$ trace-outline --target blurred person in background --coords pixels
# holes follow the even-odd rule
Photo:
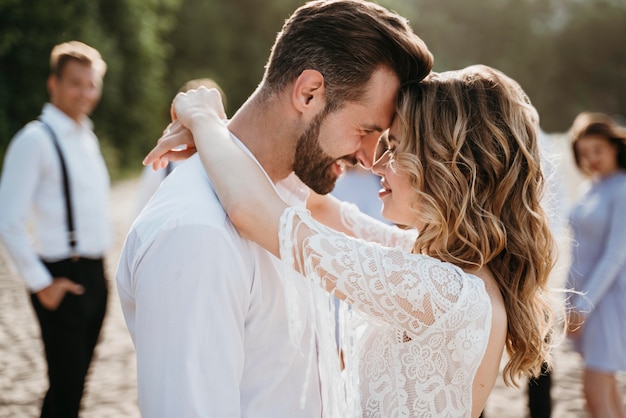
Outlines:
[[[106,65],[97,50],[77,40],[57,45],[52,49],[50,60],[51,73],[46,83],[51,101],[45,104],[38,121],[32,121],[15,135],[6,154],[0,186],[0,238],[31,294],[31,301],[40,325],[48,369],[49,387],[42,405],[41,417],[73,418],[78,416],[85,380],[104,319],[108,292],[103,259],[111,241],[111,227],[109,219],[109,176],[89,116],[99,101]],[[34,244],[28,236],[31,220],[34,231]]]
[[[572,209],[569,219],[573,234],[572,261],[568,277],[568,286],[579,292],[570,298],[569,331],[574,347],[582,356],[584,363],[583,382],[584,394],[589,412],[596,418],[625,418],[624,401],[617,384],[616,373],[626,370],[626,131],[607,114],[583,112],[576,117],[571,128],[573,154],[577,166],[589,179],[586,191]]]
[[[355,204],[360,211],[374,218],[386,223],[390,223],[381,215],[382,205],[380,200],[377,196],[377,192],[381,187],[381,178],[369,170],[367,170],[360,166],[347,166],[344,172],[338,179],[334,189],[331,193],[339,199],[343,201]]]
[[[144,167],[139,180],[137,203],[134,218],[140,213],[164,179],[169,175],[178,164],[178,162],[173,162],[163,170],[154,170],[150,167]],[[224,101],[224,107],[227,108],[227,98],[223,91],[217,82],[210,78],[200,78],[187,81],[177,92],[183,92],[203,86],[210,88],[216,88],[220,93]]]

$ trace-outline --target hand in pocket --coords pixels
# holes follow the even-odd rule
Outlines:
[[[59,278],[54,278],[52,284],[36,293],[36,295],[39,301],[44,308],[54,311],[58,308],[66,294],[67,293],[76,295],[80,295],[84,293],[84,287],[81,285],[65,277],[57,277]]]

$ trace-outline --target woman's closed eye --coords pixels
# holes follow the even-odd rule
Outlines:
[[[392,159],[395,154],[397,147],[397,141],[394,137],[390,137],[386,136],[381,137],[376,150],[376,156],[375,161],[377,161],[384,157]]]
[[[387,144],[387,146],[382,156],[386,156],[389,160],[393,160],[397,150],[397,142],[394,140],[389,140]]]

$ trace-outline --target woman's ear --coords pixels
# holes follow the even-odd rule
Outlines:
[[[325,108],[326,102],[324,77],[319,71],[313,70],[304,70],[298,77],[295,82],[292,92],[292,104],[297,111],[304,116],[311,119]]]

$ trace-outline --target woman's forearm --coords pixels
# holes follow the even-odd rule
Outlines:
[[[233,141],[225,125],[221,122],[216,114],[212,113],[195,117],[190,127],[199,155],[220,200],[228,216],[241,235],[256,242],[279,257],[278,225],[280,217],[286,206],[258,164]]]
[[[341,217],[341,201],[330,194],[324,195],[320,195],[311,190],[307,202],[307,208],[315,220],[335,230],[354,236],[353,231],[343,224]]]

